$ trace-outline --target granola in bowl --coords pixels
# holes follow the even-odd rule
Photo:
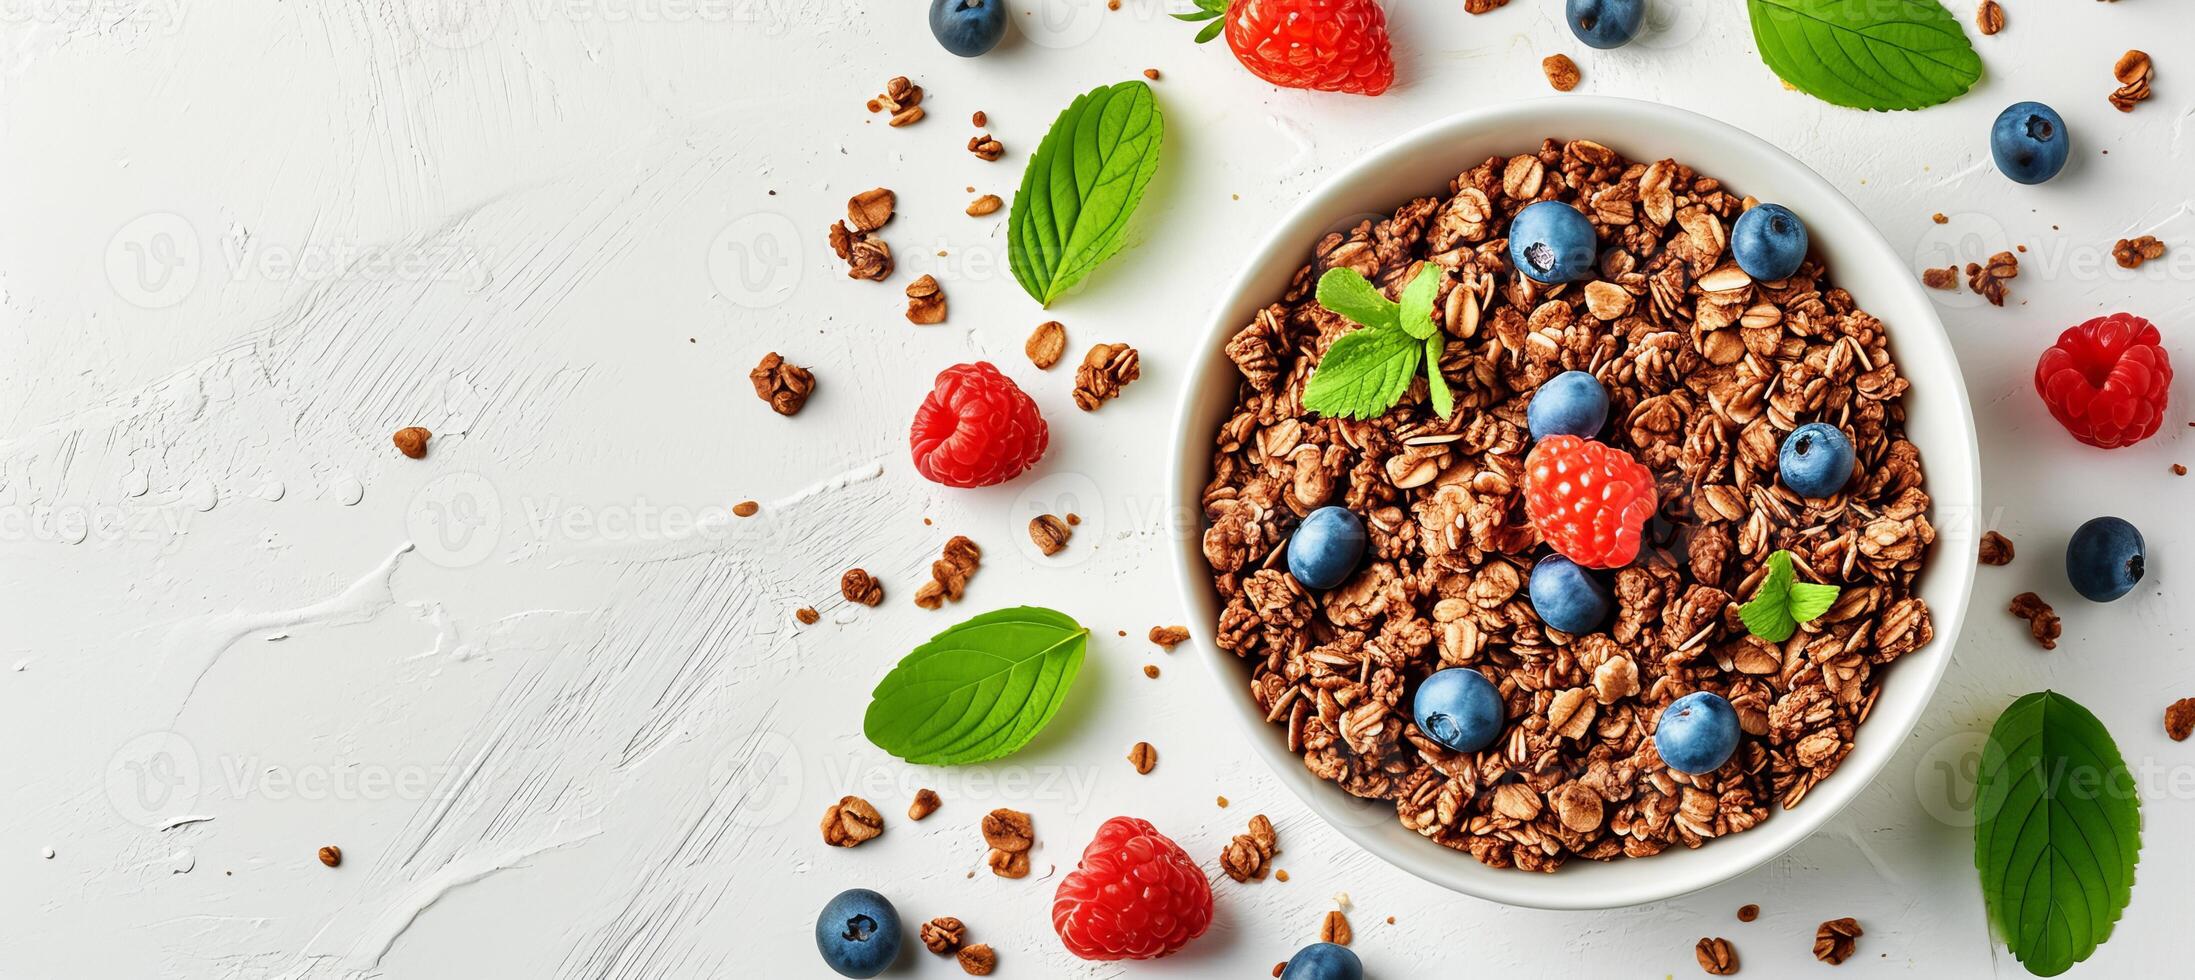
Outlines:
[[[1551,872],[1570,859],[1641,857],[1748,829],[1801,799],[1844,760],[1879,691],[1884,666],[1932,640],[1933,625],[1915,584],[1936,536],[1918,448],[1905,437],[1906,380],[1891,356],[1887,327],[1858,307],[1815,257],[1783,281],[1754,282],[1730,258],[1727,229],[1750,203],[1679,161],[1631,162],[1597,142],[1545,140],[1534,152],[1488,159],[1456,176],[1443,196],[1411,200],[1387,217],[1325,236],[1279,300],[1258,311],[1225,345],[1238,376],[1233,407],[1214,436],[1202,548],[1220,604],[1215,642],[1242,661],[1253,701],[1311,773],[1357,797],[1390,801],[1404,827],[1492,866]],[[1524,508],[1525,406],[1540,384],[1569,369],[1594,373],[1614,403],[1602,439],[1652,470],[1661,504],[1643,554],[1612,575],[1617,613],[1597,632],[1571,636],[1543,626],[1524,593],[1531,565],[1546,550]],[[1314,301],[1313,286],[1329,268],[1353,268],[1392,296],[1429,261],[1441,270],[1437,316],[1445,330],[1440,365],[1457,407],[1445,422],[1429,408],[1423,379],[1386,415],[1355,422],[1304,410],[1303,388],[1326,348],[1356,326]],[[1541,199],[1574,203],[1600,234],[1599,276],[1585,283],[1542,286],[1510,268],[1505,229],[1516,211]],[[1507,720],[1501,739],[1477,753],[1453,753],[1415,728],[1409,696],[1427,675],[1450,666],[1477,669],[1500,690]],[[1745,734],[1737,754],[1715,772],[1688,776],[1661,763],[1651,733],[1664,706],[1699,689],[1728,698]],[[1364,566],[1335,589],[1310,591],[1290,576],[1282,552],[1297,520],[1327,504],[1361,514],[1371,539]],[[1780,644],[1753,637],[1736,614],[1781,548],[1809,579],[1843,587],[1834,607]],[[1777,450],[1788,432],[1820,420],[1850,433],[1859,475],[1837,496],[1806,500],[1777,481]]]

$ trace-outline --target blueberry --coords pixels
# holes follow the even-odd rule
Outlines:
[[[1801,426],[1786,438],[1779,453],[1780,474],[1786,486],[1803,497],[1817,499],[1830,497],[1842,490],[1850,480],[1854,471],[1854,450],[1848,437],[1837,427],[1826,423],[1816,422]]]
[[[1475,670],[1458,667],[1437,671],[1420,684],[1413,701],[1414,718],[1420,730],[1436,741],[1457,752],[1476,752],[1495,741],[1502,729],[1504,709],[1500,694],[1493,684]]]
[[[932,0],[928,17],[930,29],[940,44],[950,52],[961,57],[977,57],[991,50],[1003,36],[1007,25],[1006,0]]]
[[[1730,245],[1737,264],[1753,279],[1761,281],[1781,280],[1795,274],[1809,251],[1809,235],[1802,220],[1789,209],[1777,204],[1760,204],[1740,214],[1730,233]]]
[[[1306,946],[1291,957],[1279,980],[1364,980],[1364,970],[1360,958],[1345,946],[1322,942]]]
[[[1532,607],[1546,625],[1564,633],[1581,634],[1592,632],[1606,619],[1613,607],[1611,592],[1589,572],[1564,556],[1550,555],[1537,563],[1531,572],[1529,594]]]
[[[898,955],[901,942],[901,924],[895,909],[888,899],[874,891],[856,888],[841,892],[826,905],[816,922],[816,941],[819,952],[828,966],[842,976],[854,978],[875,977],[893,963]]]
[[[2067,575],[2073,587],[2085,597],[2096,602],[2113,601],[2127,594],[2144,577],[2146,555],[2144,539],[2138,529],[2123,519],[2106,516],[2090,520],[2077,529],[2069,541],[2066,558]]]
[[[1512,264],[1522,273],[1537,282],[1548,284],[1588,279],[1596,274],[1597,236],[1589,220],[1573,206],[1557,201],[1539,201],[1518,212],[1510,227],[1509,247]]]
[[[1287,553],[1288,570],[1298,583],[1311,590],[1330,589],[1347,579],[1355,570],[1366,549],[1367,533],[1361,518],[1344,507],[1328,506],[1314,511],[1303,520],[1289,540]]]
[[[1533,394],[1527,408],[1528,425],[1533,438],[1542,439],[1552,435],[1567,434],[1589,439],[1597,436],[1606,421],[1610,404],[1608,392],[1593,375],[1585,371],[1573,370],[1560,374],[1541,385]]]
[[[1583,43],[1598,49],[1610,49],[1623,46],[1635,38],[1644,22],[1645,0],[1566,0],[1566,18],[1573,33]]]
[[[2003,110],[1992,125],[1990,140],[1991,150],[1997,168],[2008,177],[2023,184],[2037,184],[2049,180],[2060,172],[2070,155],[2070,132],[2057,112],[2043,103],[2029,101],[2017,103]]]
[[[1740,735],[1738,718],[1731,704],[1722,696],[1706,691],[1697,691],[1677,699],[1664,710],[1654,733],[1656,750],[1671,768],[1690,774],[1704,774],[1720,768],[1736,750]]]

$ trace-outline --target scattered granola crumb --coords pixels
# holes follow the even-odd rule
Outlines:
[[[1388,916],[1385,920],[1386,924],[1391,925],[1395,924],[1396,920],[1396,916]]]
[[[1696,959],[1703,970],[1711,975],[1726,976],[1736,973],[1738,969],[1738,960],[1733,946],[1727,939],[1716,937],[1700,939],[1695,948]]]
[[[1140,363],[1137,351],[1125,343],[1101,344],[1091,347],[1077,371],[1076,383],[1072,393],[1075,404],[1085,412],[1094,412],[1106,401],[1117,397],[1124,386],[1140,378]]]
[[[981,820],[981,833],[991,849],[985,861],[996,876],[1016,879],[1026,877],[1030,871],[1029,851],[1033,845],[1033,823],[1030,814],[1008,808],[997,808]]]
[[[1143,667],[1143,674],[1148,678],[1155,679],[1159,677],[1161,673],[1159,666],[1154,664],[1148,664]]]
[[[891,189],[877,187],[854,195],[848,200],[847,209],[848,219],[854,231],[873,232],[889,222],[895,213],[896,195]]]
[[[986,132],[970,139],[966,148],[978,158],[988,162],[1000,159],[1004,152],[1003,144]]]
[[[2108,101],[2121,112],[2131,112],[2136,104],[2149,98],[2151,94],[2150,82],[2153,72],[2151,57],[2144,51],[2133,49],[2124,53],[2114,65],[2113,76],[2121,85],[2109,96]]]
[[[1565,54],[1557,53],[1543,58],[1542,69],[1550,85],[1557,91],[1568,92],[1576,88],[1580,81],[1580,72],[1576,63]]]
[[[1066,337],[1064,327],[1059,321],[1047,321],[1038,325],[1025,342],[1025,354],[1034,365],[1041,369],[1047,369],[1056,364],[1063,354]]]
[[[821,821],[822,836],[828,846],[853,847],[881,835],[883,828],[882,817],[870,803],[861,797],[848,795],[830,807]]]
[[[2189,469],[2183,464],[2174,463],[2170,468],[2172,473],[2177,476],[2185,476]]]
[[[2011,541],[2000,533],[1993,530],[1985,532],[1980,542],[1979,551],[1979,560],[1981,564],[1995,566],[2008,565],[2014,558],[2014,547]]]
[[[796,619],[804,625],[813,625],[820,620],[820,614],[814,607],[802,607],[795,612]]]
[[[1958,266],[1925,269],[1921,277],[1923,284],[1929,288],[1954,291],[1958,288]]]
[[[925,947],[934,954],[948,955],[959,949],[965,935],[965,924],[955,917],[941,916],[928,921],[919,929],[919,936]]]
[[[910,106],[893,115],[887,124],[895,128],[903,127],[920,121],[925,115],[925,110],[918,106]]]
[[[2038,644],[2045,650],[2055,649],[2057,640],[2063,631],[2060,619],[2050,606],[2034,592],[2025,592],[2014,598],[2008,610],[2014,615],[2028,620],[2031,634]]]
[[[1052,556],[1066,547],[1072,533],[1069,527],[1057,517],[1049,514],[1044,514],[1031,519],[1028,525],[1028,532],[1032,541],[1045,556]]]
[[[987,216],[998,212],[1003,206],[1003,200],[996,194],[985,194],[973,200],[966,208],[965,212],[968,216],[975,217]]]
[[[842,574],[840,585],[842,597],[848,601],[871,607],[878,605],[883,597],[883,590],[880,582],[863,569],[857,567],[848,570]]]
[[[1933,223],[1940,225],[1948,224],[1948,216],[1941,212],[1935,212],[1932,216]]]
[[[1855,940],[1864,933],[1861,927],[1851,916],[1823,922],[1818,928],[1813,948],[1814,955],[1818,960],[1833,966],[1842,964],[1853,954],[1856,944]]]
[[[1078,513],[1070,512],[1065,515],[1066,522],[1071,526],[1079,526],[1082,522]]]
[[[2144,262],[2163,256],[2166,250],[2162,242],[2152,235],[2143,235],[2132,239],[2119,239],[2113,246],[2112,253],[2117,264],[2122,268],[2131,269],[2139,268]]]
[[[1319,935],[1320,941],[1345,946],[1349,945],[1353,937],[1349,922],[1345,914],[1339,910],[1330,910],[1325,915],[1321,923]]]
[[[1993,305],[2003,307],[2007,292],[2006,282],[2018,276],[2018,259],[2012,252],[2001,251],[1991,256],[1986,265],[1969,262],[1965,268],[1969,288],[1989,301]]]
[[[433,434],[427,429],[416,425],[397,429],[392,436],[392,441],[402,454],[411,459],[421,459],[427,455],[427,443]]]
[[[932,275],[925,274],[907,285],[904,290],[908,301],[905,313],[907,321],[917,325],[933,325],[945,322],[947,315],[947,301],[940,285]]]
[[[1229,806],[1228,798],[1223,795],[1216,797],[1217,806],[1221,808],[1225,808]]]
[[[1148,774],[1155,768],[1157,757],[1156,749],[1149,743],[1144,741],[1138,741],[1129,751],[1127,758],[1139,774]]]
[[[1278,852],[1277,835],[1269,819],[1262,813],[1250,819],[1245,833],[1235,835],[1222,851],[1220,865],[1225,874],[1239,883],[1265,879],[1271,858]]]
[[[924,787],[916,792],[909,806],[908,816],[911,821],[920,821],[936,811],[941,805],[940,797],[934,790]]]
[[[870,233],[851,228],[841,219],[829,228],[829,242],[835,254],[848,265],[848,278],[860,280],[881,281],[889,276],[895,266],[888,243]]]
[[[1976,14],[1977,27],[1984,36],[1992,36],[2002,31],[2005,26],[2005,12],[1998,0],[1982,0]]]
[[[807,369],[787,362],[775,351],[766,354],[750,372],[750,380],[757,397],[768,403],[777,414],[790,417],[798,413],[815,388],[814,375]]]
[[[1116,11],[1120,9],[1121,4],[1121,0],[1108,0],[1107,4],[1108,10]]]
[[[1276,869],[1274,873],[1274,877],[1277,882],[1285,883],[1291,879],[1288,873],[1285,869]]]
[[[909,109],[919,106],[924,94],[921,86],[914,84],[905,76],[896,76],[887,81],[884,92],[867,103],[870,112],[885,111],[897,115]]]
[[[1759,917],[1760,907],[1756,904],[1747,904],[1740,907],[1737,912],[1737,919],[1742,922],[1753,922]]]
[[[732,508],[732,513],[736,516],[743,518],[754,516],[759,510],[759,503],[751,499],[738,502]]]
[[[963,947],[956,953],[959,964],[967,974],[975,976],[987,976],[995,969],[997,958],[993,948],[986,944],[976,944]]]
[[[932,579],[918,588],[914,601],[921,608],[937,610],[947,600],[957,602],[962,598],[967,583],[980,564],[981,550],[969,537],[956,535],[945,544],[941,559],[931,564]]]
[[[2173,741],[2185,741],[2195,730],[2195,697],[2179,699],[2166,708],[2164,715],[2165,731]]]
[[[1151,80],[1156,80],[1160,79],[1161,75],[1160,71],[1155,68],[1147,68],[1142,71],[1145,78]]]
[[[317,856],[320,863],[331,868],[338,867],[342,859],[342,853],[340,847],[333,845],[327,845],[318,849]]]
[[[1170,652],[1176,646],[1190,637],[1187,627],[1180,625],[1153,626],[1147,635],[1150,642],[1163,648]]]
[[[988,123],[988,118],[987,113],[982,110],[977,110],[972,113],[971,120],[971,125],[976,128],[980,129],[986,127]]]
[[[1506,5],[1510,0],[1466,0],[1465,6],[1466,12],[1475,15],[1483,14]]]

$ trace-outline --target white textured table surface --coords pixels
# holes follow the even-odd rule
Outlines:
[[[1621,52],[1593,53],[1570,39],[1553,0],[1467,17],[1459,0],[1390,0],[1402,84],[1378,100],[1272,90],[1146,0],[1015,0],[1025,34],[976,62],[942,54],[912,0],[251,3],[97,2],[9,4],[0,87],[0,344],[0,786],[0,976],[817,976],[812,918],[827,896],[854,884],[884,889],[911,921],[955,913],[1002,953],[1000,976],[1263,976],[1345,891],[1375,976],[1695,975],[1693,941],[1727,935],[1752,976],[1822,970],[1807,952],[1818,921],[1851,914],[1868,932],[1839,975],[2015,976],[1987,939],[1959,797],[1945,777],[2014,695],[2051,686],[2101,715],[2142,777],[2148,837],[2131,908],[2088,975],[2152,975],[2183,942],[2195,750],[2164,739],[2160,709],[2194,690],[2187,607],[2169,599],[2191,528],[2186,385],[2162,437],[2111,455],[2075,447],[2046,416],[2027,385],[2035,354],[2066,324],[2124,307],[2160,322],[2179,355],[2193,313],[2195,33],[2176,4],[2008,1],[2009,30],[1977,41],[1990,74],[1972,95],[1921,114],[1851,113],[1782,89],[1754,55],[1740,4],[1658,1],[1665,30]],[[1980,419],[1988,521],[2017,540],[2021,560],[1981,574],[1973,617],[1922,729],[1863,800],[1789,855],[1724,887],[1651,907],[1587,915],[1512,910],[1441,892],[1369,858],[1311,819],[1221,722],[1200,669],[1141,636],[1180,617],[1168,569],[1162,442],[1193,333],[1241,250],[1303,192],[1366,147],[1463,106],[1548,94],[1537,61],[1559,49],[1584,66],[1583,91],[1669,101],[1749,128],[1808,162],[1861,205],[1917,269],[2026,244],[2011,306],[1939,296]],[[1144,378],[1095,416],[1070,408],[1068,369],[1033,370],[1019,348],[1040,313],[1004,272],[1001,219],[966,218],[964,185],[1007,195],[1046,124],[1073,94],[1151,67],[1170,126],[1165,161],[1125,253],[1057,309],[1075,350],[1104,339],[1140,347]],[[1254,812],[1276,819],[1290,882],[1218,883],[1219,922],[1191,953],[1149,966],[1084,966],[1061,954],[1046,919],[1054,875],[1014,883],[983,873],[975,816],[999,804],[1036,814],[1043,876],[1116,812],[1148,816],[1207,863]],[[859,735],[866,691],[903,651],[963,614],[1025,601],[1062,607],[1099,631],[1079,688],[1055,729],[1006,762],[946,772],[899,765]],[[990,357],[1032,390],[1053,424],[1055,449],[1036,474],[992,491],[942,492],[910,469],[905,423],[939,367]],[[2143,590],[2111,608],[2080,603],[2053,558],[2080,520],[2109,511],[2136,521],[2156,556]],[[1993,172],[1984,133],[2002,105],[2029,97],[2062,109],[2080,149],[2057,182],[2026,189]],[[899,191],[898,275],[886,286],[846,280],[822,240],[850,193],[881,184]],[[988,554],[962,606],[930,614],[908,601],[946,536],[973,535]],[[743,375],[769,349],[816,369],[820,391],[796,419],[767,414]],[[848,791],[887,811],[887,835],[852,852],[824,848],[815,819]],[[2105,105],[2113,59],[2135,45],[2156,56],[2158,96],[2126,116]],[[926,85],[930,120],[895,131],[861,106],[894,73]],[[2002,604],[2035,587],[2067,615],[2061,649],[2040,653]],[[909,327],[898,287],[924,271],[946,282],[950,323]],[[1039,508],[1086,516],[1067,552],[1040,559],[1021,528]],[[885,605],[851,609],[835,595],[838,571],[857,564],[885,578]],[[2175,251],[2135,274],[2111,265],[2111,241],[2151,231]],[[977,108],[1010,151],[994,165],[963,150]],[[412,423],[437,432],[427,461],[396,456],[387,435]],[[1138,778],[1121,757],[1137,739],[1159,746],[1159,769]],[[920,785],[946,797],[928,823],[899,816]],[[950,963],[913,955],[900,975],[959,976]],[[763,515],[725,522],[724,507],[750,497]]]

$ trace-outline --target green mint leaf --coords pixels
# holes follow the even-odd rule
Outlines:
[[[1077,675],[1086,650],[1089,630],[1062,613],[1038,607],[1017,607],[981,614],[939,634],[909,653],[875,688],[863,722],[864,734],[873,744],[910,763],[944,765],[976,763],[1003,757],[1021,749],[1053,718]]]
[[[1982,63],[1958,20],[1936,0],[1746,0],[1756,45],[1766,65],[1790,85],[1835,105],[1874,110],[1917,109],[1946,102],[1968,91],[1980,79]]]
[[[1316,287],[1315,298],[1319,305],[1364,327],[1377,329],[1393,325],[1396,321],[1397,304],[1387,298],[1358,271],[1348,268],[1332,268],[1322,275]]]
[[[1791,586],[1788,600],[1789,614],[1796,622],[1810,622],[1825,614],[1835,603],[1841,591],[1839,586],[1801,582],[1794,582]]]
[[[1424,352],[1421,344],[1394,327],[1357,329],[1338,338],[1320,360],[1304,391],[1304,407],[1327,415],[1363,419],[1378,416],[1396,404],[1408,390]]]
[[[1752,635],[1777,643],[1788,640],[1798,626],[1790,608],[1790,589],[1796,578],[1789,551],[1777,550],[1768,557],[1769,574],[1760,585],[1754,597],[1740,607],[1741,618]]]
[[[1437,417],[1446,420],[1454,410],[1453,397],[1441,372],[1440,360],[1445,348],[1445,337],[1437,331],[1425,339],[1425,363],[1431,405]]]
[[[2055,977],[2088,957],[2105,940],[2128,903],[2140,846],[2139,796],[2133,779],[2109,732],[2092,713],[2067,697],[2046,690],[2019,698],[1999,716],[1983,748],[1975,799],[1975,860],[1992,929],[2031,974]]]
[[[1057,118],[1029,160],[1009,216],[1009,265],[1026,292],[1046,307],[1124,246],[1127,223],[1158,165],[1163,138],[1163,120],[1149,85],[1139,80],[1098,88],[1075,99]]]
[[[1399,300],[1397,317],[1402,329],[1412,337],[1422,340],[1430,339],[1440,328],[1432,319],[1432,310],[1441,275],[1438,268],[1429,262],[1422,265],[1419,273],[1405,288]]]
[[[1225,20],[1214,20],[1198,32],[1194,39],[1195,43],[1201,44],[1209,42],[1220,35],[1225,27]]]

